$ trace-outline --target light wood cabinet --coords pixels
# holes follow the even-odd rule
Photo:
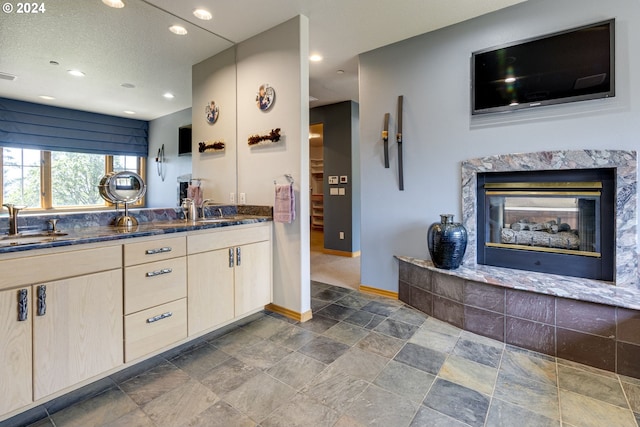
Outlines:
[[[32,314],[29,309],[28,300],[31,296],[30,288],[2,291],[0,293],[0,408],[0,415],[18,409],[32,402]],[[22,292],[22,297],[24,316],[19,321],[20,303],[20,296]]]
[[[55,251],[45,250],[32,255],[7,256],[0,260],[0,270],[2,274],[0,299],[0,415],[16,410],[42,398],[123,364],[122,338],[122,250],[120,244],[106,247]]]
[[[125,362],[129,362],[155,351],[166,347],[187,337],[187,280],[186,237],[182,235],[166,238],[156,238],[126,243],[124,247],[124,340]]]
[[[272,272],[271,223],[230,229],[216,230],[190,235],[187,240],[188,264],[188,313],[189,335],[196,334],[263,307],[272,301]]]
[[[272,301],[271,280],[271,241],[263,241],[236,247],[235,290],[235,310],[236,316],[240,316],[256,309],[263,308]],[[269,284],[267,287],[267,280]]]
[[[232,248],[227,248],[188,255],[188,314],[189,336],[233,319],[235,315],[234,306],[234,269],[229,266],[234,264],[234,254]]]
[[[122,277],[122,269],[108,271],[32,286],[33,349],[34,401],[123,364]],[[43,307],[39,301],[46,296]]]

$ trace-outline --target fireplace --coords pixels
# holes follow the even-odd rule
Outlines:
[[[481,264],[609,281],[614,281],[615,227],[615,168],[587,169],[496,172],[479,173],[477,177],[477,263]]]
[[[613,254],[613,281],[616,288],[634,288],[640,290],[640,278],[638,274],[637,205],[637,155],[635,151],[615,150],[585,150],[547,151],[496,155],[470,159],[462,162],[462,222],[468,232],[468,241],[467,250],[464,256],[463,266],[473,269],[478,264],[477,249],[478,226],[477,222],[478,194],[477,177],[487,173],[542,171],[544,175],[552,171],[572,171],[578,169],[609,169],[615,173],[614,188],[614,247],[612,251],[599,250],[603,254]],[[526,281],[528,276],[518,276],[518,270],[513,270],[514,275]],[[482,266],[484,271],[491,266]],[[572,278],[565,272],[560,274]],[[525,252],[530,255],[534,252]]]

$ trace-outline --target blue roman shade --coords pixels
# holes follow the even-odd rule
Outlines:
[[[116,155],[128,155],[146,157],[148,150],[148,122],[69,109],[8,99],[0,97],[0,146],[51,151],[61,151]]]

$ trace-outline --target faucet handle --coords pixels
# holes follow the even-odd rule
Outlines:
[[[51,226],[51,230],[49,230],[53,233],[57,233],[57,222],[60,220],[55,218],[53,219],[49,219],[48,222]]]

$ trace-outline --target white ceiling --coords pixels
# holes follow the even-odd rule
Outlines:
[[[347,100],[358,100],[357,55],[361,53],[519,3],[526,0],[197,0],[123,0],[127,6],[119,10],[107,7],[99,0],[57,0],[44,3],[46,11],[36,14],[3,13],[0,17],[0,73],[16,76],[15,80],[7,80],[0,75],[0,97],[4,97],[126,117],[150,120],[191,106],[191,66],[253,36],[300,14],[309,17],[310,33],[310,52],[322,54],[323,62],[310,64],[310,95],[319,99],[310,103],[311,107]],[[215,15],[211,21],[199,21],[191,12],[197,8],[205,8]],[[173,24],[183,25],[190,32],[185,36],[176,36],[167,30]],[[81,69],[87,76],[80,78],[68,76],[66,70]],[[175,99],[167,100],[161,96],[166,92],[174,93]],[[55,100],[43,101],[39,95],[54,96]],[[135,111],[136,115],[126,115],[123,110]],[[134,84],[135,88],[121,87],[125,83]]]

